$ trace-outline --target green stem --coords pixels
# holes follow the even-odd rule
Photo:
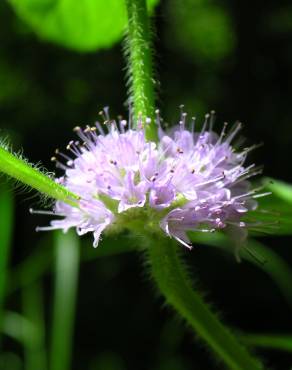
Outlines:
[[[0,171],[13,178],[50,197],[67,203],[73,206],[78,206],[77,202],[78,196],[72,193],[49,177],[47,176],[37,169],[33,167],[24,160],[17,157],[10,153],[6,148],[0,147]]]
[[[262,368],[259,362],[251,356],[248,352],[237,340],[233,335],[218,319],[210,310],[208,306],[204,303],[199,293],[194,290],[184,266],[177,253],[178,245],[165,237],[164,239],[150,241],[148,249],[148,257],[152,275],[157,284],[159,289],[164,296],[167,303],[175,309],[188,323],[194,330],[199,337],[204,340],[217,356],[226,364],[229,369],[244,370],[257,370]],[[144,240],[149,243],[149,234]]]
[[[155,100],[155,81],[153,77],[153,68],[151,44],[151,39],[147,9],[146,0],[125,0],[127,9],[128,19],[128,34],[126,48],[127,57],[129,66],[130,101],[132,105],[134,122],[136,123],[139,117],[146,128],[146,136],[148,140],[157,141],[157,128],[155,122],[154,112]],[[146,117],[151,119],[150,124],[146,124]]]

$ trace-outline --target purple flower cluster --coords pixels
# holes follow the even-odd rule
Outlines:
[[[156,227],[162,229],[166,235],[175,239],[188,248],[192,247],[186,231],[198,231],[207,232],[228,227],[236,228],[240,235],[245,233],[246,225],[241,218],[250,210],[257,208],[256,190],[252,190],[248,178],[258,173],[259,169],[253,165],[243,167],[249,148],[238,152],[230,144],[241,127],[240,123],[235,124],[226,135],[226,124],[219,136],[212,131],[213,117],[207,117],[202,132],[194,132],[194,120],[189,130],[185,127],[186,114],[182,113],[180,124],[169,133],[165,133],[160,125],[159,113],[157,119],[159,129],[159,143],[147,141],[145,137],[145,131],[139,121],[136,129],[131,128],[131,124],[124,120],[117,122],[108,118],[103,125],[96,123],[96,127],[74,128],[81,141],[70,142],[67,148],[74,157],[58,152],[65,160],[65,164],[54,158],[58,166],[65,170],[64,176],[56,180],[80,197],[79,208],[57,201],[53,213],[64,218],[51,221],[51,225],[39,230],[60,229],[65,231],[74,226],[79,236],[92,231],[94,236],[94,247],[98,245],[101,234],[106,228],[111,228],[125,220],[124,215],[128,214],[130,219],[132,213],[136,217],[149,217],[156,222]]]

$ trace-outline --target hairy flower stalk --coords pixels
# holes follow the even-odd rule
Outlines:
[[[127,36],[125,42],[125,52],[128,70],[129,101],[132,106],[133,111],[134,123],[141,119],[142,125],[146,124],[146,120],[150,121],[146,126],[146,136],[148,140],[157,141],[157,130],[155,126],[154,119],[155,93],[155,81],[153,75],[152,48],[151,43],[151,35],[147,11],[146,0],[125,0],[127,10],[128,18]]]

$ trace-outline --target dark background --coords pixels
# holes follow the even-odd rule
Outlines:
[[[289,1],[215,1],[207,3],[173,0],[165,0],[158,6],[154,22],[157,30],[155,38],[157,74],[160,84],[158,104],[166,121],[174,124],[179,116],[178,106],[183,103],[190,115],[197,115],[200,122],[207,111],[215,109],[217,113],[217,129],[224,121],[233,122],[238,119],[244,123],[243,132],[248,144],[263,142],[264,146],[252,154],[252,160],[265,165],[265,175],[292,182],[291,148],[292,144],[291,78],[292,50],[292,7]],[[72,127],[94,123],[102,106],[110,105],[112,116],[127,113],[124,103],[126,98],[122,44],[115,45],[112,49],[91,53],[80,54],[39,40],[14,14],[7,2],[2,0],[0,6],[0,119],[1,134],[8,134],[15,148],[23,148],[26,157],[33,163],[40,162],[50,171],[55,171],[50,159],[56,147],[63,148],[73,136]],[[220,369],[206,350],[168,308],[163,307],[147,277],[140,254],[129,254],[95,259],[81,265],[72,370],[191,370]],[[208,291],[208,297],[228,324],[245,331],[292,333],[291,310],[272,281],[260,271],[247,263],[237,264],[233,258],[207,246],[197,246],[191,254],[186,254],[191,269],[198,278],[201,287]],[[33,252],[44,237],[50,243],[50,236],[34,233],[34,226],[48,222],[46,218],[28,215],[28,208],[37,202],[37,198],[29,199],[31,195],[19,190],[16,195],[16,217],[12,266],[17,265]],[[292,355],[274,351],[258,351],[270,369],[289,369],[292,365]],[[292,264],[291,239],[270,237],[264,241]],[[52,296],[51,275],[44,277],[46,325],[50,323]],[[3,348],[22,357],[22,349],[11,340],[4,339]],[[15,292],[8,300],[7,307],[12,310],[19,307],[19,292]],[[91,248],[88,238],[84,238],[84,248]]]

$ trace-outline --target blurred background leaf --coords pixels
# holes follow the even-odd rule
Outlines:
[[[50,370],[67,370],[71,369],[74,332],[75,311],[78,286],[79,258],[80,250],[79,239],[75,232],[71,230],[66,234],[59,232],[55,232],[55,273],[54,296],[54,300],[52,320],[51,341],[50,364]]]
[[[214,68],[221,61],[226,59],[232,52],[236,44],[236,39],[234,31],[232,19],[226,7],[222,4],[219,5],[216,1],[208,0],[184,0],[183,2],[179,0],[169,0],[168,5],[168,15],[172,22],[171,27],[173,31],[173,36],[176,42],[173,42],[173,37],[168,40],[169,47],[174,47],[178,48],[192,58],[198,63],[206,63],[210,64],[215,63]]]
[[[28,338],[24,345],[24,354],[25,370],[37,370],[42,369],[47,370],[48,366],[47,360],[46,343],[46,339],[45,318],[43,285],[40,279],[22,289],[22,309],[24,317],[31,322],[34,328],[34,336]]]
[[[279,180],[266,178],[264,181],[265,185],[263,191],[270,191],[271,194],[258,199],[259,205],[258,209],[250,213],[247,219],[252,223],[256,223],[258,225],[254,227],[255,234],[260,236],[267,235],[292,235],[292,185]]]
[[[255,333],[242,333],[239,334],[242,341],[247,345],[252,347],[269,349],[272,350],[278,350],[283,351],[292,352],[292,336],[287,334],[275,334],[265,333],[261,334]]]
[[[120,40],[126,25],[126,10],[123,0],[85,0],[81,1],[69,0],[9,0],[19,17],[29,24],[39,37],[79,51],[94,51],[98,49],[111,47],[114,43]],[[148,0],[149,7],[152,8],[159,0]]]
[[[287,202],[287,208],[292,208],[292,185],[282,181],[274,179],[267,179],[267,183],[266,187],[276,196]]]

